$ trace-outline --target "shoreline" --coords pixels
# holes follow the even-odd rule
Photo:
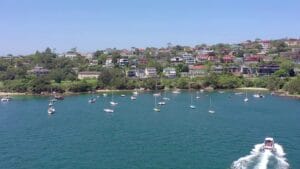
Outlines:
[[[251,87],[240,87],[242,88],[237,88],[234,90],[244,90],[257,91],[269,91],[269,89],[265,88]]]
[[[94,92],[74,92],[56,93],[59,95],[69,96],[71,95],[90,94],[95,94],[100,93],[98,94],[113,92],[118,92],[120,93],[125,92],[142,91],[147,92],[151,91],[155,91],[156,90],[137,89],[126,89],[122,90],[114,89],[113,90],[107,89],[99,89],[101,90],[97,90]],[[0,92],[0,97],[9,96],[53,96],[53,94],[49,93],[36,94],[30,93],[26,93],[8,92]],[[217,89],[209,90],[203,89],[206,91],[211,92],[209,91],[228,90],[239,90],[258,91],[262,91],[269,92],[270,90],[266,88],[248,87],[239,87],[241,88],[229,89]],[[288,92],[284,91],[276,91],[275,90],[274,95],[282,97],[289,97],[293,98],[300,99],[300,95],[296,94],[289,94]],[[161,89],[163,90],[158,90],[161,91],[171,91],[176,89]],[[179,89],[182,90],[189,90],[187,89]],[[192,89],[195,90],[199,90],[197,89]]]

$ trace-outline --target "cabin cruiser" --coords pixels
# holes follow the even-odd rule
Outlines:
[[[266,150],[271,150],[269,151],[275,152],[276,150],[274,145],[275,143],[274,144],[274,139],[270,137],[267,137],[266,139],[265,137],[264,144],[261,148],[260,150],[263,152]]]

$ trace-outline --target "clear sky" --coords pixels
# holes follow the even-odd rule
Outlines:
[[[35,52],[37,50],[43,50],[47,47],[56,48],[56,52],[62,52],[74,47],[81,51],[93,51],[110,47],[123,48],[152,46],[157,47],[163,47],[169,42],[182,45],[194,45],[204,43],[210,44],[224,42],[233,43],[255,38],[270,39],[289,37],[300,38],[300,0],[0,0],[0,55],[13,54],[27,54]]]

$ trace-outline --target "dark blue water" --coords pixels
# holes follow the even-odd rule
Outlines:
[[[160,112],[153,112],[154,100],[152,93],[140,94],[135,101],[130,100],[129,93],[125,98],[115,94],[113,99],[119,103],[115,108],[115,112],[110,114],[102,110],[109,106],[110,97],[100,97],[94,105],[87,102],[91,95],[70,96],[55,104],[56,113],[50,117],[47,113],[48,97],[18,97],[8,103],[0,103],[0,168],[9,169],[29,169],[36,168],[51,169],[55,168],[66,169],[86,169],[90,168],[111,169],[227,169],[232,167],[232,163],[242,157],[248,155],[255,145],[263,142],[266,136],[274,137],[275,141],[282,146],[285,152],[290,168],[300,168],[300,100],[267,95],[264,99],[254,99],[249,92],[249,103],[243,103],[243,96],[236,96],[232,92],[218,93],[202,93],[200,99],[192,99],[197,109],[189,109],[191,94],[186,91],[178,95],[167,93],[171,99],[166,105],[162,107]],[[208,113],[210,96],[212,100],[212,106],[215,111],[214,115]],[[276,162],[270,158],[268,168],[276,168]],[[252,168],[257,167],[258,159],[251,164]],[[193,96],[197,96],[194,91]]]

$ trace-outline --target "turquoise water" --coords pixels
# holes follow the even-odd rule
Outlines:
[[[153,112],[154,100],[152,93],[140,94],[135,101],[130,100],[129,94],[124,97],[114,94],[114,100],[119,103],[115,108],[115,113],[106,113],[102,110],[109,105],[110,97],[100,97],[95,104],[88,104],[89,95],[70,96],[55,104],[56,113],[51,116],[47,115],[48,97],[18,97],[8,103],[0,103],[0,168],[9,169],[31,169],[36,168],[51,169],[55,168],[66,169],[88,169],[93,168],[108,169],[227,169],[235,167],[233,163],[242,157],[248,158],[254,146],[263,142],[266,136],[274,137],[275,141],[284,149],[286,159],[290,167],[285,166],[281,168],[300,168],[300,101],[294,99],[267,95],[262,99],[254,99],[249,92],[249,103],[243,103],[243,96],[235,95],[231,92],[226,91],[223,95],[217,92],[211,93],[200,93],[200,99],[192,99],[196,109],[190,109],[191,93],[185,92],[177,95],[170,93],[166,94],[170,99],[160,112]],[[278,160],[274,157],[260,154],[247,161],[248,168],[280,168]],[[212,107],[216,112],[213,114],[208,113],[210,97],[212,100]],[[196,96],[194,91],[192,96]]]

